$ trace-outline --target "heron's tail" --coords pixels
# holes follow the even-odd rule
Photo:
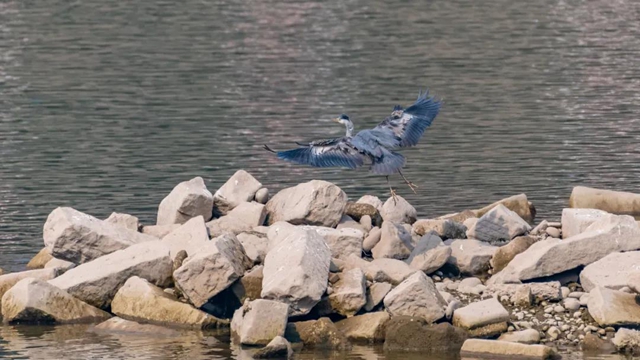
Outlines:
[[[398,153],[383,149],[381,156],[373,159],[371,166],[371,172],[381,175],[389,175],[397,173],[404,166],[405,162],[404,156]]]

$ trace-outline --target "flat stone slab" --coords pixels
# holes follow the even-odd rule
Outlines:
[[[605,287],[610,289],[619,290],[627,285],[629,276],[633,273],[640,271],[640,251],[632,251],[623,253],[612,253],[597,261],[585,267],[580,274],[580,282],[584,290],[588,292],[597,287]]]
[[[566,239],[584,232],[589,226],[598,220],[606,216],[608,213],[604,211],[596,209],[584,209],[564,208],[562,212],[561,221],[563,238]]]
[[[550,360],[558,357],[553,349],[544,345],[529,345],[512,342],[495,340],[469,339],[462,345],[461,353],[464,357],[465,354],[469,355],[473,354],[486,356],[497,357],[501,356],[508,357],[520,357],[530,359]]]
[[[475,302],[454,311],[452,324],[456,326],[469,330],[471,330],[486,326],[509,321],[509,313],[498,300],[491,298],[489,299]]]
[[[0,299],[2,299],[3,295],[16,284],[20,281],[26,278],[33,278],[46,281],[54,278],[61,273],[60,269],[56,268],[49,268],[45,269],[31,270],[20,272],[12,273],[8,273],[0,276]]]
[[[640,194],[628,192],[616,191],[577,186],[572,191],[569,201],[570,208],[583,208],[598,209],[613,214],[626,215],[630,215],[640,220]]]

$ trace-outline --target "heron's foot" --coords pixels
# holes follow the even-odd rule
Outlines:
[[[418,187],[418,186],[409,181],[407,181],[406,184],[410,187],[414,194],[417,194],[416,190]]]
[[[394,202],[394,206],[397,205],[397,198],[395,190],[392,188],[390,188],[390,192]]]

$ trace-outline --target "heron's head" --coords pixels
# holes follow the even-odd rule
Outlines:
[[[350,119],[349,118],[346,114],[341,114],[340,116],[332,120],[335,122],[345,125],[351,123]]]
[[[398,118],[402,117],[404,111],[401,105],[396,105],[393,110],[392,114],[391,114],[393,118],[399,119]]]

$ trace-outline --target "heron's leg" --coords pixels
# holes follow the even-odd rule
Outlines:
[[[389,178],[388,174],[386,177],[387,183],[389,187],[391,196],[392,196],[394,203],[395,206],[397,203],[395,190],[391,187],[389,179]]]
[[[405,182],[411,189],[414,193],[414,194],[418,194],[416,192],[416,188],[418,188],[418,186],[409,181],[402,173],[399,169],[398,172],[401,176]]]

